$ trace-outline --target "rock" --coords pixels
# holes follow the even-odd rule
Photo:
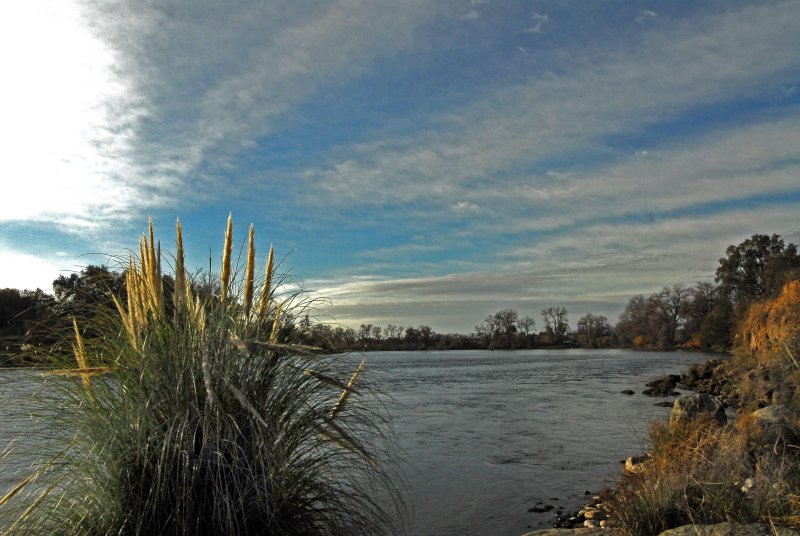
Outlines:
[[[599,527],[599,521],[592,519],[588,519],[584,521],[584,527],[591,528],[595,528]]]
[[[741,489],[742,493],[749,496],[753,494],[754,489],[756,485],[755,478],[749,476],[745,481]]]
[[[581,528],[577,529],[546,529],[538,530],[524,534],[523,536],[573,536],[610,536],[616,533],[612,529],[590,528]]]
[[[800,531],[786,528],[775,527],[774,529],[766,525],[758,524],[739,525],[729,522],[712,525],[688,525],[668,530],[663,532],[658,536],[800,536]]]
[[[659,402],[652,404],[657,407],[673,407],[674,403],[672,402],[666,401],[663,401]]]
[[[648,388],[642,393],[649,396],[666,396],[673,392],[677,384],[677,382],[681,380],[681,376],[671,374],[656,379],[645,384]]]
[[[621,391],[621,394],[629,395],[633,395],[636,393],[632,390],[628,389]]]
[[[764,407],[753,412],[752,416],[759,427],[763,432],[762,443],[772,445],[776,443],[785,443],[789,440],[793,439],[794,434],[790,424],[791,418],[788,411],[785,406],[779,405],[773,405]]]
[[[695,394],[681,397],[675,401],[669,421],[670,428],[674,428],[690,421],[700,415],[706,414],[711,416],[719,425],[723,425],[727,422],[727,418],[724,406],[716,399],[706,394]]]
[[[585,518],[588,520],[595,520],[599,522],[607,517],[603,511],[599,510],[590,510],[585,513]]]
[[[547,512],[553,510],[554,506],[552,504],[548,504],[544,505],[544,504],[539,503],[528,509],[528,512],[540,513]]]
[[[646,455],[642,455],[640,456],[633,456],[629,457],[625,460],[624,471],[627,473],[636,473],[640,472],[644,468],[643,463],[647,461],[649,457]]]

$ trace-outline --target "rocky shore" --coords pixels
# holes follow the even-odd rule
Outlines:
[[[800,531],[781,527],[773,527],[763,524],[752,524],[740,525],[729,522],[710,525],[687,525],[662,532],[659,536],[796,536],[800,535]],[[567,536],[571,535],[580,536],[621,536],[620,532],[612,528],[607,529],[595,528],[584,528],[580,529],[544,529],[527,533],[522,536]]]
[[[679,397],[672,401],[656,403],[672,407],[668,427],[673,430],[701,416],[721,427],[728,421],[728,409],[746,417],[761,433],[760,441],[777,445],[795,435],[788,412],[784,406],[794,395],[794,388],[771,377],[769,368],[756,368],[743,373],[733,371],[726,359],[713,359],[692,365],[681,375],[672,374],[663,376],[648,382],[642,394],[653,397]],[[600,535],[612,536],[623,532],[613,527],[605,501],[614,495],[615,490],[604,490],[602,494],[593,496],[578,511],[568,512],[554,505],[536,505],[528,511],[539,512],[554,510],[553,528],[528,532],[523,536]],[[761,536],[774,535],[781,536],[800,535],[799,530],[755,523],[739,524],[728,522],[710,525],[688,525],[663,531],[658,536]],[[649,461],[649,454],[626,458],[623,473],[639,473]],[[745,496],[753,490],[755,479],[750,478],[742,483],[741,493]],[[675,389],[690,390],[695,393],[683,396]],[[621,394],[634,395],[635,391],[627,390]]]

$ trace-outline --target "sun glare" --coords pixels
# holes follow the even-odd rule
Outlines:
[[[4,68],[4,82],[0,88],[0,108],[3,120],[0,130],[0,142],[4,148],[4,172],[3,183],[6,197],[21,201],[6,205],[0,215],[0,221],[54,220],[66,225],[89,224],[96,208],[106,209],[121,202],[108,173],[111,164],[110,143],[118,143],[106,129],[114,124],[109,103],[124,93],[122,83],[112,74],[113,52],[92,34],[81,17],[79,7],[68,2],[43,0],[5,3],[0,18],[0,47]]]

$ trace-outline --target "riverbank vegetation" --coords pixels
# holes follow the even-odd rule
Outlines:
[[[47,363],[61,363],[60,369],[47,368],[43,391],[31,402],[36,406],[28,434],[10,446],[2,458],[6,464],[28,446],[37,460],[30,473],[0,499],[0,532],[17,534],[126,535],[173,534],[215,535],[220,534],[371,534],[397,531],[402,503],[390,422],[362,364],[321,356],[312,348],[294,344],[283,320],[303,309],[296,296],[281,295],[271,248],[264,273],[257,275],[252,227],[242,268],[232,264],[232,226],[229,219],[219,279],[194,279],[185,272],[181,231],[178,225],[173,274],[163,273],[161,247],[154,239],[152,225],[121,278],[105,269],[90,270],[56,288],[56,306],[69,310],[70,330],[46,349]],[[36,362],[44,348],[27,348],[28,362]],[[57,335],[61,316],[46,318]]]
[[[627,534],[640,536],[655,535],[666,529],[690,523],[707,524],[728,521],[800,528],[800,346],[800,279],[784,284],[778,295],[770,298],[768,289],[757,295],[735,294],[734,306],[740,306],[743,300],[752,301],[736,322],[736,345],[732,359],[716,364],[712,370],[716,378],[703,384],[708,392],[738,407],[736,419],[722,425],[703,413],[690,420],[671,418],[670,422],[651,423],[647,460],[622,476],[615,491],[607,493],[606,504],[614,524]]]

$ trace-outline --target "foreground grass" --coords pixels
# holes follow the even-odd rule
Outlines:
[[[0,499],[0,528],[4,534],[206,534],[373,534],[399,531],[397,521],[402,505],[399,480],[393,469],[393,441],[389,419],[363,374],[353,373],[354,364],[312,354],[309,349],[286,344],[281,339],[287,305],[276,299],[271,249],[265,275],[256,282],[252,228],[244,273],[232,270],[232,227],[229,219],[219,287],[194,285],[184,274],[181,230],[179,226],[173,280],[161,274],[161,255],[150,228],[127,272],[127,303],[117,303],[115,311],[99,311],[88,330],[75,321],[72,352],[76,365],[51,374],[41,397],[39,418],[51,435],[40,439],[37,448],[45,454],[29,476]]]

